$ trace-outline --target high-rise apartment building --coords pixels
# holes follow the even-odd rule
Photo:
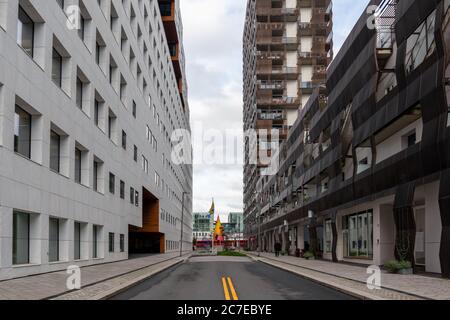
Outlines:
[[[58,1],[2,0],[0,7],[0,280],[63,269],[74,264],[82,266],[125,259],[132,253],[162,253],[180,250],[182,220],[184,224],[183,250],[192,250],[192,168],[188,165],[176,165],[171,158],[172,147],[171,134],[176,129],[190,130],[188,105],[183,63],[181,22],[177,5],[171,4],[171,12],[156,0],[74,0]],[[170,16],[176,17],[174,25],[170,21]]]
[[[326,76],[326,69],[332,58],[332,0],[248,0],[244,36],[244,131],[257,130],[257,141],[249,136],[245,139],[244,192],[244,219],[250,223],[256,219],[257,201],[257,184],[261,175],[264,175],[267,165],[257,156],[254,161],[250,158],[261,150],[272,156],[272,152],[279,141],[271,134],[272,129],[277,130],[279,140],[285,141],[289,128],[293,125],[302,109],[309,99],[314,89],[325,84]]]

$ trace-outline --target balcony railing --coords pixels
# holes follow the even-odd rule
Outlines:
[[[285,85],[286,84],[282,81],[264,81],[262,80],[257,82],[259,89],[266,90],[275,90],[284,89]]]

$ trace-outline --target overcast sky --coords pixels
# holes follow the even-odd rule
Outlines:
[[[225,221],[228,212],[243,211],[243,180],[242,155],[234,150],[225,149],[222,142],[217,143],[218,150],[224,150],[230,155],[236,154],[234,164],[201,164],[202,153],[211,146],[203,144],[198,133],[202,130],[214,129],[224,131],[229,129],[239,132],[243,130],[242,119],[243,115],[242,82],[242,38],[247,0],[181,0],[181,7],[184,30],[184,43],[192,128],[194,132],[193,144],[194,150],[194,212],[209,211],[211,199],[215,198],[216,210]],[[370,0],[334,0],[334,48],[336,54],[343,42],[367,4]]]

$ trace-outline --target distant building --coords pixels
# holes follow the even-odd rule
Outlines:
[[[211,240],[211,233],[213,229],[214,221],[212,217],[209,213],[205,212],[206,213],[198,213],[198,212],[193,214],[193,238],[197,240]]]
[[[241,212],[231,212],[228,217],[228,223],[236,225],[235,226],[236,232],[241,233],[245,232],[244,231],[243,217],[243,213]]]

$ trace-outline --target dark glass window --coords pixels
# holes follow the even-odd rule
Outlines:
[[[98,188],[98,181],[99,167],[99,163],[96,161],[94,161],[93,166],[93,190],[95,191],[99,191]]]
[[[120,181],[120,197],[121,199],[125,199],[125,183],[124,181]]]
[[[94,225],[93,228],[93,256],[92,256],[94,259],[99,257],[98,252],[99,254],[98,250],[99,242],[98,244],[100,233],[100,227],[96,225]]]
[[[80,260],[81,258],[81,223],[77,222],[75,222],[74,225],[74,260]]]
[[[120,234],[120,252],[124,252],[125,250],[125,236],[124,234]]]
[[[81,170],[82,154],[81,150],[77,148],[75,148],[75,180],[77,183],[81,183]]]
[[[14,151],[28,158],[31,158],[31,136],[32,116],[17,105],[15,106],[14,125]]]
[[[114,233],[109,233],[109,252],[111,252],[111,253],[115,251],[114,245],[115,243],[114,244],[115,240],[115,236]]]
[[[111,173],[109,175],[109,189],[110,193],[114,194],[115,192],[115,175]]]
[[[14,212],[13,215],[13,265],[30,264],[30,215],[26,213],[18,212]]]
[[[83,84],[82,80],[78,77],[77,76],[76,85],[76,104],[78,108],[82,109],[83,103]]]
[[[52,262],[58,261],[60,260],[59,253],[59,241],[60,223],[60,219],[50,218],[49,223],[49,261]]]
[[[23,9],[19,4],[18,20],[17,27],[17,43],[24,49],[26,53],[33,57],[34,51],[33,52],[34,42],[34,22]]]
[[[51,130],[50,135],[50,168],[55,171],[60,173],[60,137],[55,131]]]
[[[53,48],[52,55],[52,79],[55,84],[59,87],[62,87],[62,71],[63,59],[61,55],[54,49]]]

